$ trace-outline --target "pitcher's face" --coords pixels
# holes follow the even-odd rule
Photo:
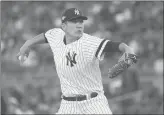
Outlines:
[[[73,37],[75,38],[79,38],[83,35],[84,27],[83,19],[73,19],[64,23],[63,29],[66,33],[67,34],[68,34]]]

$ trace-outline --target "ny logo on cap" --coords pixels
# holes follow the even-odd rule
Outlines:
[[[75,9],[74,11],[76,15],[79,15],[79,13],[80,15],[79,10]]]

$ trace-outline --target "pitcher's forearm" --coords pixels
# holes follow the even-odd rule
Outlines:
[[[46,43],[46,40],[44,39],[46,39],[44,35],[44,33],[42,33],[29,40],[27,40],[23,46],[23,47],[27,47],[30,48],[35,46],[36,45]]]
[[[119,46],[120,51],[125,52],[130,52],[128,51],[132,52],[133,50],[133,49],[124,43],[121,43]]]

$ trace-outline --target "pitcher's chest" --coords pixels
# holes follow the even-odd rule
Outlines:
[[[56,65],[57,66],[61,68],[67,68],[71,67],[71,68],[81,65],[85,63],[85,58],[83,54],[83,51],[81,45],[77,44],[72,44],[70,45],[64,46],[57,49],[56,50],[54,56],[54,58]]]

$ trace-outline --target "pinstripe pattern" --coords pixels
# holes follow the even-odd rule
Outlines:
[[[78,40],[69,44],[65,45],[63,41],[64,37],[65,34],[63,30],[59,28],[55,28],[46,32],[45,35],[49,44],[54,55],[54,59],[58,76],[60,80],[62,93],[65,96],[72,96],[82,94],[87,94],[93,92],[103,92],[103,88],[101,74],[99,66],[99,61],[102,60],[102,56],[103,56],[102,52],[108,40],[104,40],[84,33],[82,37]],[[93,101],[87,101],[83,104],[78,105],[80,104],[77,102],[67,102],[63,100],[62,99],[60,110],[59,108],[59,113],[81,113],[84,111],[87,113],[105,113],[103,112],[109,113],[109,109],[106,103],[106,101],[103,101],[104,99],[101,100]],[[77,109],[77,106],[82,106],[80,109]],[[71,59],[76,59],[72,62]],[[73,58],[74,54],[77,56]],[[87,106],[87,108],[83,107],[83,106]],[[90,110],[91,107],[94,110]],[[99,51],[96,50],[99,48]],[[99,47],[100,45],[101,43],[101,47]],[[95,56],[97,53],[97,57]]]

